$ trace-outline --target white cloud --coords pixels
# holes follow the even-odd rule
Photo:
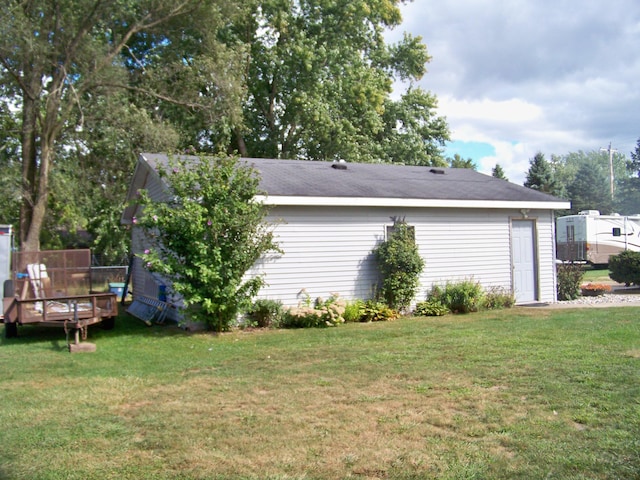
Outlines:
[[[427,73],[419,84],[439,98],[438,114],[447,117],[454,140],[482,142],[492,145],[496,154],[490,157],[475,158],[480,170],[487,173],[499,162],[512,182],[523,183],[530,160],[540,150],[548,159],[552,154],[561,155],[574,151],[591,151],[612,144],[620,153],[627,154],[634,149],[640,134],[640,4],[635,0],[619,0],[605,3],[600,0],[553,0],[498,2],[491,0],[457,0],[453,2],[426,2],[418,0],[402,6],[404,24],[389,36],[390,41],[399,40],[403,31],[422,36],[432,58]]]

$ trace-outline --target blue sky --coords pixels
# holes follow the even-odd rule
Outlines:
[[[457,141],[451,141],[453,142],[448,142],[444,149],[445,156],[452,157],[456,154],[460,155],[464,159],[470,158],[474,160],[474,163],[484,157],[495,156],[496,153],[494,148],[490,143]]]
[[[498,162],[512,182],[523,183],[531,160],[538,151],[548,158],[573,152],[598,150],[611,144],[619,153],[629,156],[640,136],[640,3],[636,0],[618,0],[614,2],[599,0],[462,0],[429,2],[425,0],[415,0],[402,6],[403,24],[388,35],[389,42],[399,40],[404,32],[421,36],[432,58],[419,85],[437,96],[439,101],[438,114],[447,118],[453,141],[444,152],[450,156],[458,152],[463,158],[473,158],[481,172],[489,173]]]

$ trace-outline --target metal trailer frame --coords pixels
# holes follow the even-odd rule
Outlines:
[[[64,328],[70,351],[95,351],[95,345],[79,342],[87,338],[88,327],[99,323],[106,329],[113,328],[118,311],[116,293],[93,292],[91,288],[91,257],[90,250],[82,250],[67,250],[28,252],[14,252],[13,261],[13,292],[6,292],[3,301],[5,336],[9,338],[17,336],[17,325],[34,324]],[[73,344],[68,338],[73,333]]]

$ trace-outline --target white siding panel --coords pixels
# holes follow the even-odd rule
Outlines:
[[[256,265],[253,273],[264,273],[267,285],[261,292],[260,297],[279,299],[285,304],[294,305],[301,299],[300,293],[303,289],[312,297],[325,297],[335,292],[346,298],[370,298],[374,293],[378,275],[371,253],[376,244],[384,239],[385,227],[393,223],[392,216],[404,217],[407,222],[415,227],[416,240],[426,265],[420,280],[421,286],[416,300],[421,300],[434,284],[470,279],[480,282],[486,288],[499,287],[512,291],[512,279],[510,237],[510,218],[522,218],[518,210],[489,210],[485,211],[461,209],[413,208],[403,209],[375,207],[365,208],[298,207],[290,206],[273,208],[270,220],[279,220],[275,228],[276,239],[284,253]],[[528,217],[536,219],[538,247],[540,298],[544,301],[555,299],[555,278],[553,258],[553,221],[551,212],[540,211],[531,213]]]
[[[540,301],[545,302],[553,302],[557,300],[557,293],[555,239],[555,223],[552,211],[536,211],[529,215],[536,218],[536,229],[538,244],[538,253]]]

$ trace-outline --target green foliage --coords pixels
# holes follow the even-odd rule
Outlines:
[[[527,173],[524,186],[546,193],[554,195],[559,194],[559,187],[554,175],[554,171],[549,163],[541,152],[538,152],[530,162],[530,167]]]
[[[370,2],[359,0],[348,2],[247,2],[247,12],[243,19],[232,25],[229,39],[246,45],[250,56],[245,81],[247,90],[243,105],[245,128],[237,131],[231,148],[245,156],[318,159],[343,159],[354,162],[397,161],[429,165],[441,158],[439,148],[450,137],[445,119],[435,115],[436,99],[434,95],[419,88],[412,88],[397,101],[391,98],[394,79],[402,79],[411,84],[425,73],[425,65],[430,59],[420,38],[406,35],[395,45],[385,45],[383,30],[397,26],[402,22],[398,1]]]
[[[311,306],[306,301],[297,307],[288,308],[284,310],[281,326],[284,328],[302,328],[325,327],[336,326],[345,322],[344,317],[346,302],[336,294],[332,294],[328,299],[317,298]]]
[[[415,295],[419,285],[419,278],[424,266],[424,262],[415,243],[412,229],[402,220],[396,220],[390,238],[378,245],[373,251],[382,279],[380,294],[390,308],[401,311],[408,308]]]
[[[472,158],[463,159],[460,155],[456,153],[453,157],[447,157],[447,162],[451,168],[465,168],[475,170],[477,170],[477,166]]]
[[[510,308],[514,306],[516,300],[514,294],[500,287],[494,287],[484,292],[484,299],[482,305],[482,309],[491,310],[507,308]]]
[[[604,158],[600,154],[600,158],[595,161],[585,162],[579,166],[577,171],[573,180],[567,187],[567,191],[571,202],[572,212],[576,213],[583,210],[598,210],[603,213],[607,214],[613,212],[613,202],[610,191],[610,181],[608,168],[604,167],[608,164],[608,158]]]
[[[477,312],[482,308],[484,300],[484,292],[482,287],[479,282],[468,279],[456,282],[447,282],[444,286],[434,285],[431,289],[427,296],[427,300],[439,302],[453,313],[464,313]]]
[[[558,300],[572,300],[578,298],[581,292],[580,287],[584,274],[584,271],[581,265],[572,263],[557,264],[557,294]]]
[[[266,208],[253,199],[258,193],[258,179],[253,169],[231,157],[202,157],[198,159],[184,157],[172,162],[167,171],[161,171],[161,176],[169,187],[169,202],[152,201],[144,190],[139,193],[144,215],[135,221],[143,230],[152,246],[141,256],[150,271],[159,273],[171,280],[171,289],[183,297],[191,319],[202,322],[219,331],[229,329],[241,307],[245,307],[263,284],[263,278],[257,275],[247,279],[242,277],[263,254],[277,248],[265,222]]]
[[[343,315],[345,322],[360,322],[362,317],[364,313],[364,309],[365,305],[364,301],[357,299],[359,300],[350,301],[346,302],[345,311]]]
[[[638,252],[627,250],[609,258],[609,264],[610,278],[617,282],[627,285],[640,285],[640,252]]]
[[[57,154],[72,147],[80,132],[93,127],[84,119],[93,112],[88,106],[93,102],[108,99],[114,91],[136,90],[129,99],[133,103],[141,97],[169,98],[172,92],[160,92],[157,84],[148,83],[142,88],[127,83],[135,78],[157,78],[159,73],[150,62],[144,62],[144,75],[129,75],[119,57],[123,52],[132,53],[128,43],[136,36],[150,36],[155,47],[180,44],[185,47],[181,65],[188,65],[189,50],[182,41],[186,31],[168,27],[179,20],[195,22],[204,15],[193,15],[200,2],[182,2],[178,4],[171,0],[128,2],[95,2],[91,0],[71,0],[60,3],[40,1],[30,2],[5,2],[0,33],[0,86],[9,93],[14,107],[20,109],[19,135],[22,166],[21,183],[20,244],[22,249],[37,250],[40,246],[40,237],[47,224],[50,195],[54,190],[52,173],[64,162],[58,162]],[[184,88],[174,75],[175,70],[168,73],[177,93]],[[170,32],[180,35],[170,39],[165,36],[153,37],[153,32]],[[92,145],[78,142],[78,148],[84,151],[91,150]],[[198,101],[191,97],[190,107],[194,109]],[[203,7],[198,14],[217,9]],[[78,189],[78,194],[87,193],[87,189]],[[58,203],[66,214],[64,203]],[[135,63],[141,59],[128,57]]]
[[[382,302],[371,299],[364,302],[363,312],[361,318],[361,322],[367,322],[390,321],[399,317],[399,313],[394,309]]]
[[[492,176],[499,179],[508,180],[502,167],[498,164],[496,164],[494,168],[492,170]]]
[[[250,325],[260,328],[277,327],[281,325],[284,309],[281,301],[269,299],[257,299],[246,312]]]
[[[442,316],[450,313],[449,308],[444,305],[437,299],[430,299],[432,300],[427,300],[417,303],[414,313],[415,315],[424,316]]]

